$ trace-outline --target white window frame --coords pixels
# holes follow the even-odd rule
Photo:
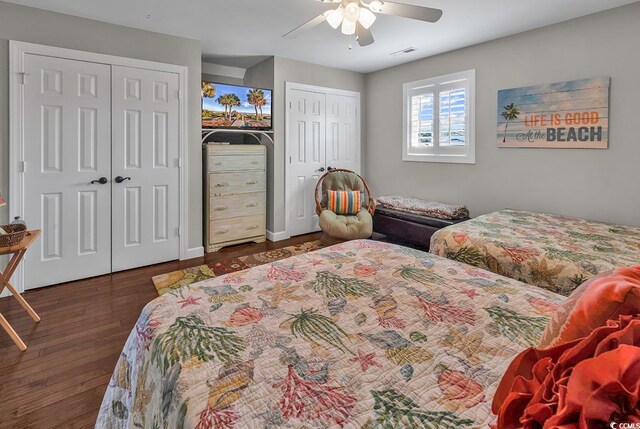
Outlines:
[[[475,164],[475,69],[464,71],[403,84],[403,152],[402,157],[403,161],[435,162]],[[439,96],[441,88],[446,91],[448,84],[465,80],[467,100],[465,111],[466,147],[452,150],[452,148],[440,147],[438,141],[440,137],[439,130],[440,113],[439,108]],[[416,153],[411,151],[411,96],[423,88],[433,88],[434,98],[434,115],[433,136],[434,148],[428,153]]]

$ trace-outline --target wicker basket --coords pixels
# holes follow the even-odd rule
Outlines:
[[[3,230],[7,232],[7,234],[0,234],[0,247],[7,247],[16,245],[20,243],[24,238],[26,234],[27,230],[26,225],[18,224],[11,224],[7,225],[0,225]]]

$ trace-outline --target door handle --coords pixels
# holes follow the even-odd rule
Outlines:
[[[108,179],[105,177],[100,177],[100,178],[96,180],[93,180],[89,183],[93,184],[97,183],[102,185],[108,183]]]
[[[316,171],[323,172],[325,171],[325,168],[323,167],[320,168]]]
[[[131,178],[130,177],[126,177],[118,176],[114,179],[116,183],[121,183],[127,180],[131,180]]]

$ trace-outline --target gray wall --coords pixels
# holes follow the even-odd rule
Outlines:
[[[244,85],[273,90],[274,86],[275,62],[275,57],[271,57],[247,69],[244,76]],[[275,147],[267,138],[261,139],[267,148],[267,229],[273,232],[274,218],[274,189],[275,185],[274,178],[274,157]],[[272,98],[272,109],[275,105],[274,101]],[[276,113],[272,112],[272,117]]]
[[[640,159],[640,134],[638,130],[638,101],[640,97],[640,55],[637,50],[640,37],[640,2],[623,7],[372,73],[366,79],[367,142],[365,163],[368,181],[376,194],[402,194],[468,205],[473,216],[508,207],[555,213],[624,224],[640,225],[640,201],[638,167]],[[498,149],[496,143],[497,93],[500,89],[594,77],[611,76],[610,111],[610,148],[606,150],[558,149]],[[469,69],[476,69],[476,165],[440,164],[402,161],[402,83]]]
[[[9,99],[8,76],[9,40],[21,41],[113,55],[188,66],[189,70],[188,81],[189,181],[189,221],[188,242],[190,248],[202,246],[202,217],[200,126],[200,104],[201,50],[199,41],[159,34],[12,4],[0,2],[0,191],[8,200],[9,162],[9,133],[8,124],[9,114],[8,105]],[[0,210],[0,222],[4,222],[8,216],[8,208],[3,206]]]
[[[268,203],[267,230],[277,234],[285,231],[285,134],[285,82],[293,82],[361,92],[362,108],[365,102],[365,75],[358,73],[322,66],[279,57],[272,57],[246,70],[244,81],[244,85],[273,89],[272,101],[273,111],[273,130],[274,146],[268,145]],[[363,155],[365,151],[366,131],[364,126],[365,114],[361,112],[362,124],[361,137],[363,144]]]
[[[229,76],[218,75],[214,74],[202,73],[202,80],[206,81],[219,83],[231,85],[243,85],[243,79]]]

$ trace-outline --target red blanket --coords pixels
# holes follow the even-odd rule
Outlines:
[[[497,428],[577,428],[610,427],[610,423],[640,423],[640,316],[620,316],[618,320],[610,320],[607,325],[593,330],[589,336],[544,350],[530,348],[521,353],[510,365],[495,394],[492,410],[498,417]]]

